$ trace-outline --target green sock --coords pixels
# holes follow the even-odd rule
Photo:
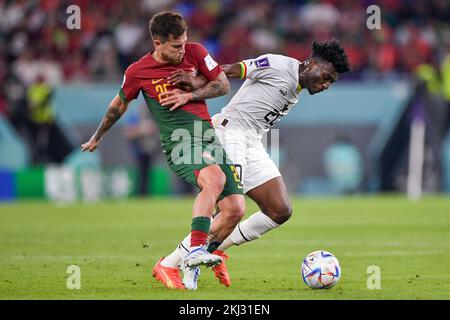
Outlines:
[[[211,253],[215,251],[216,249],[223,243],[219,241],[215,241],[210,243],[209,244],[207,250],[207,251]]]
[[[210,226],[211,222],[210,218],[202,216],[199,216],[192,219],[191,230],[192,231],[200,231],[205,233],[209,233]]]

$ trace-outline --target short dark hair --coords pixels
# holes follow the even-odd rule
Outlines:
[[[152,17],[149,23],[149,27],[152,38],[161,40],[163,42],[167,41],[171,35],[175,38],[180,37],[187,29],[187,25],[181,14],[175,12],[165,11],[156,14]]]
[[[340,44],[338,40],[334,39],[333,40],[321,43],[314,41],[312,45],[312,52],[313,50],[312,57],[313,57],[325,60],[331,63],[334,67],[336,71],[340,74],[351,70],[349,64],[349,60],[343,48]]]

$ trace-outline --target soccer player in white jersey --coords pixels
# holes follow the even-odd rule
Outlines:
[[[233,164],[239,169],[244,191],[258,206],[260,210],[236,225],[227,226],[227,217],[219,213],[213,220],[208,251],[221,256],[225,261],[229,257],[223,252],[233,245],[239,245],[257,239],[262,235],[286,222],[293,213],[286,187],[279,170],[266,151],[261,141],[262,135],[291,110],[297,102],[301,89],[306,89],[312,95],[327,89],[337,80],[339,75],[350,70],[348,58],[338,40],[333,40],[323,43],[313,42],[311,56],[304,62],[282,55],[266,54],[254,59],[243,60],[241,62],[222,66],[228,78],[246,79],[241,87],[226,106],[212,120],[216,133]],[[194,77],[190,74],[179,70],[167,79],[173,84],[183,88],[195,89],[204,85],[208,81],[202,77]],[[170,268],[178,268],[183,258],[189,251],[189,235],[171,254],[163,259],[165,265]],[[186,289],[197,289],[198,266],[195,270],[183,268],[184,277],[183,281]],[[232,282],[224,261],[212,269],[221,283],[228,287]],[[218,239],[214,232],[214,225],[226,226],[232,231],[226,239]]]

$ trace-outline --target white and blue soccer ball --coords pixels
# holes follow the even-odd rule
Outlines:
[[[329,252],[322,250],[314,251],[307,255],[303,261],[301,268],[302,277],[305,283],[310,287],[314,289],[328,289],[336,285],[341,276],[341,270],[339,262],[335,256]]]

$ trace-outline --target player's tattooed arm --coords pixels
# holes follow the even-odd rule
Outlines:
[[[111,102],[107,111],[94,135],[90,139],[90,140],[82,145],[82,151],[86,151],[92,152],[97,148],[100,141],[102,137],[120,118],[124,114],[128,107],[128,103],[123,101],[117,94],[116,96]]]
[[[199,88],[192,92],[192,100],[196,101],[201,100],[205,100],[205,99],[218,97],[227,94],[230,90],[230,86],[227,78],[224,72],[221,72],[216,79],[207,83],[203,87]]]
[[[204,86],[209,81],[206,77],[202,75],[194,76],[189,72],[185,71],[181,69],[178,69],[171,74],[168,78],[168,83],[178,87],[186,91],[193,91]]]
[[[242,68],[240,63],[235,63],[233,64],[228,64],[222,65],[222,67],[225,73],[228,78],[240,78],[241,76],[241,68]]]
[[[190,92],[183,91],[179,89],[175,89],[161,94],[159,102],[163,106],[171,106],[170,111],[174,110],[190,101],[194,101],[203,100],[220,96],[227,94],[230,90],[230,86],[227,78],[224,72],[221,72],[216,79],[207,83],[202,87]]]

